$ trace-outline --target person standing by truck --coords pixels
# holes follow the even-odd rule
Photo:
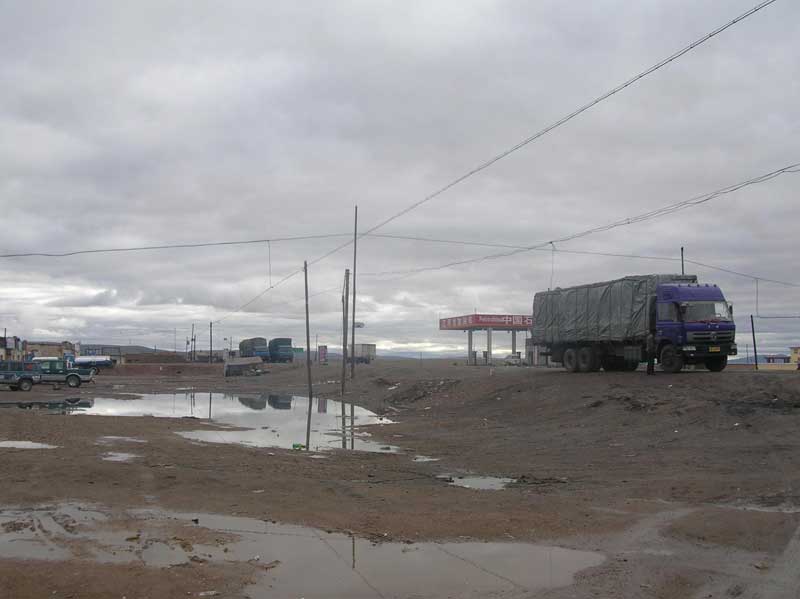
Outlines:
[[[646,342],[647,364],[647,375],[654,375],[655,357],[655,338],[652,330],[647,336]]]

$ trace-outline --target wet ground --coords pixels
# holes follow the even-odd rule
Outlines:
[[[51,506],[0,510],[0,559],[25,560],[79,560],[89,563],[107,564],[138,563],[149,567],[170,568],[195,564],[238,562],[252,566],[252,582],[242,590],[251,598],[305,597],[322,599],[372,597],[502,597],[571,584],[577,572],[604,563],[603,554],[525,543],[459,542],[429,543],[377,543],[342,534],[248,518],[207,514],[166,512],[155,508],[112,512],[95,506],[70,503]],[[204,596],[213,596],[217,589],[207,589]]]
[[[185,438],[208,443],[235,443],[257,447],[276,447],[288,449],[305,449],[309,408],[311,412],[310,449],[317,451],[339,448],[361,451],[388,452],[398,451],[396,447],[370,439],[370,433],[357,428],[364,425],[391,424],[391,420],[358,406],[324,398],[314,398],[310,406],[307,397],[262,393],[197,393],[189,388],[172,393],[124,393],[115,397],[85,395],[61,400],[34,400],[22,399],[4,405],[8,409],[29,409],[44,410],[54,414],[181,418],[202,420],[225,426],[212,430],[184,431],[178,433]]]
[[[793,373],[697,372],[649,377],[641,373],[601,373],[574,376],[555,371],[469,368],[444,361],[405,362],[365,365],[348,388],[343,452],[336,367],[315,367],[315,392],[328,402],[312,404],[313,452],[289,449],[304,438],[308,406],[302,369],[274,368],[262,377],[230,381],[195,367],[192,376],[140,372],[138,376],[104,375],[78,391],[37,388],[30,393],[0,393],[11,407],[0,412],[0,514],[0,597],[234,597],[313,596],[319,589],[342,596],[449,596],[578,598],[613,597],[705,598],[712,597],[799,597],[800,583],[800,462],[800,419],[800,378]],[[355,403],[355,449],[350,451],[349,404]],[[19,410],[22,399],[38,407]]]

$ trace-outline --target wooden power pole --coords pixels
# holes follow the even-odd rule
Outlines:
[[[312,378],[311,367],[311,353],[309,312],[308,295],[308,281],[307,262],[304,261],[305,297],[306,334],[306,359],[307,371],[308,393],[308,408],[306,434],[306,451],[310,450],[311,414],[312,414],[313,398]]]
[[[342,296],[343,318],[343,325],[342,340],[343,340],[342,351],[341,397],[342,395],[341,406],[342,430],[342,448],[346,448],[346,408],[344,400],[346,381],[348,330],[349,294],[349,280],[350,270],[345,269],[344,292]]]
[[[354,239],[353,266],[352,289],[353,289],[352,312],[352,320],[351,324],[352,328],[351,339],[351,350],[350,354],[351,366],[351,379],[353,379],[355,375],[355,363],[356,359],[355,352],[355,332],[356,324],[355,320],[356,314],[356,278],[357,256],[358,221],[358,209],[355,205],[354,222]]]

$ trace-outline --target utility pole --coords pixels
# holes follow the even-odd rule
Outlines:
[[[311,416],[312,412],[313,398],[312,378],[311,369],[310,338],[309,308],[308,299],[308,281],[307,262],[304,261],[305,297],[306,333],[306,358],[307,370],[308,392],[308,408],[306,434],[306,450],[310,451]]]
[[[190,357],[190,361],[194,363],[195,336],[195,326],[193,322],[192,324],[191,334]]]
[[[685,274],[684,259],[684,248],[685,247],[681,246],[681,272],[683,276]]]
[[[346,370],[348,350],[347,346],[348,342],[348,324],[349,302],[349,277],[350,273],[349,269],[345,269],[344,293],[342,298],[343,310],[343,332],[342,369],[341,392],[343,397],[345,393],[346,377]],[[342,408],[344,416],[344,403]]]
[[[354,379],[355,373],[355,337],[356,299],[356,278],[357,256],[358,221],[358,209],[355,205],[354,222],[354,237],[353,268],[353,283],[352,320],[351,324],[352,328],[351,337],[351,350],[350,354],[351,364],[351,379]]]
[[[175,328],[174,331],[174,353],[177,353],[177,328]]]
[[[212,362],[213,350],[213,321],[210,321],[209,326],[210,341],[209,352],[209,364],[213,363]]]
[[[347,350],[348,319],[349,305],[349,276],[350,272],[348,268],[345,271],[344,292],[342,297],[343,315],[343,327],[342,338],[343,342],[342,349],[342,365],[341,388],[341,394],[342,398],[341,405],[342,431],[342,447],[346,449],[347,445],[346,436],[346,408],[344,400],[346,380]]]
[[[758,370],[758,358],[756,340],[753,315],[751,314],[750,316],[752,337],[754,348],[754,354],[755,370]]]

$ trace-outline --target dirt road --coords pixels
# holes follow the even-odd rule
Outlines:
[[[379,362],[360,368],[344,399],[392,419],[394,424],[368,427],[375,440],[401,448],[399,453],[327,451],[321,460],[304,451],[191,441],[175,432],[219,429],[198,419],[70,415],[12,407],[0,411],[0,440],[25,440],[59,446],[55,449],[0,449],[0,505],[30,508],[72,502],[105,510],[104,521],[135,536],[138,524],[126,509],[153,508],[183,513],[219,514],[314,527],[384,543],[482,540],[542,543],[603,554],[602,563],[580,571],[571,584],[535,590],[520,584],[512,596],[575,597],[797,597],[800,581],[791,566],[800,528],[800,437],[800,377],[795,373],[695,372],[647,377],[644,372],[574,375],[547,369],[469,367],[446,360]],[[0,559],[0,596],[19,597],[183,597],[212,588],[225,597],[259,596],[250,584],[266,576],[257,564],[200,558],[169,567],[145,560],[79,567],[80,577],[67,574],[94,554],[84,547],[42,569],[29,560]],[[219,368],[138,367],[99,376],[97,383],[75,391],[37,387],[31,394],[0,392],[0,401],[113,398],[135,402],[135,394],[158,393],[179,399],[211,392],[250,396],[265,393],[305,395],[303,369],[278,365],[261,377],[222,379]],[[338,400],[340,367],[334,364],[314,368],[315,394]],[[515,481],[502,490],[475,490],[448,483],[470,475],[500,476]],[[177,551],[181,535],[165,527],[162,541]],[[79,524],[72,533],[48,532],[46,539],[63,549],[64,537],[82,530]],[[136,454],[129,462],[106,461],[111,452]],[[3,531],[47,526],[17,524],[9,515]],[[437,461],[414,461],[415,456],[427,456]],[[0,535],[0,549],[11,545]]]

